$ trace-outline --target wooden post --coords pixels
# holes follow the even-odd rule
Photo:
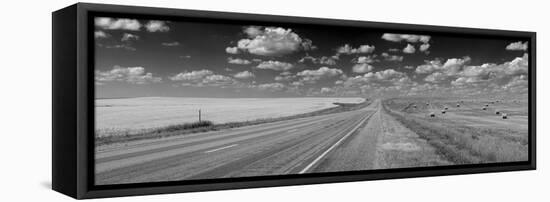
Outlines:
[[[199,108],[199,122],[201,122],[201,110]]]

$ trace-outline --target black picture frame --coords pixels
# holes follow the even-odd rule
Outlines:
[[[374,22],[265,15],[158,8],[78,3],[52,13],[53,24],[52,31],[52,86],[53,90],[52,101],[53,117],[52,130],[52,188],[59,192],[78,199],[138,195],[188,192],[295,185],[403,178],[496,172],[527,170],[536,170],[536,32],[530,32],[480,29]],[[400,31],[405,30],[409,33],[433,33],[451,35],[486,37],[502,37],[528,39],[529,45],[529,116],[529,150],[528,161],[522,162],[481,164],[375,170],[292,175],[180,181],[112,185],[94,185],[94,155],[94,97],[93,34],[93,22],[92,17],[99,14],[114,16],[173,19],[191,18],[201,21],[212,21],[228,23],[235,22],[260,22],[266,24],[280,23],[287,24],[337,26],[365,28],[373,28],[391,31]]]

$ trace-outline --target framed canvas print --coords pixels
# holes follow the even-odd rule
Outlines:
[[[524,170],[535,170],[535,76],[536,36],[534,32],[494,30],[248,14],[78,3],[53,13],[53,189],[76,198],[88,198],[214,190],[445,175]]]

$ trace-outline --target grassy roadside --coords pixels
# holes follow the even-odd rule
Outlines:
[[[338,106],[312,112],[283,117],[261,119],[239,122],[233,122],[218,124],[213,123],[209,121],[196,122],[192,123],[177,124],[168,126],[149,129],[145,129],[136,131],[124,130],[96,130],[95,141],[96,146],[139,140],[161,138],[179,135],[191,134],[195,133],[228,129],[273,122],[323,115],[360,109],[372,104],[370,100],[364,102],[355,104],[356,103],[333,103]]]
[[[527,142],[525,138],[520,138],[512,131],[507,131],[500,129],[469,127],[471,126],[460,125],[438,117],[432,118],[425,118],[416,116],[401,112],[397,109],[394,109],[385,102],[384,108],[387,112],[406,127],[418,134],[421,138],[426,140],[430,145],[434,146],[439,154],[455,164],[469,164],[482,163],[501,162],[520,161],[527,160]]]

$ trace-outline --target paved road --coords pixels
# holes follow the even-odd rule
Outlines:
[[[220,131],[210,132],[156,140],[150,140],[105,148],[98,148],[96,152],[96,184],[110,184],[199,179],[267,175],[295,174],[317,172],[324,172],[367,169],[371,167],[372,154],[376,151],[372,135],[377,133],[361,133],[379,122],[380,101],[375,101],[369,106],[359,110],[257,125]]]

